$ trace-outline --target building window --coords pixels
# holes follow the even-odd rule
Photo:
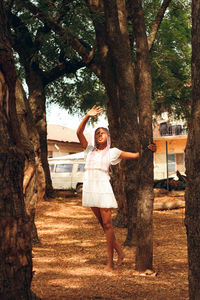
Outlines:
[[[168,154],[168,172],[171,173],[177,172],[176,171],[176,154]]]

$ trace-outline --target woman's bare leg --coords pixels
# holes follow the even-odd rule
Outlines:
[[[117,265],[121,265],[123,260],[125,256],[117,240],[116,239],[113,229],[112,227],[113,235],[113,247],[116,251],[118,255]],[[100,208],[96,207],[93,207],[91,208],[94,214],[98,220],[104,231],[104,233],[106,233],[105,230],[103,223],[102,217],[101,214]],[[110,212],[110,218],[111,216],[111,210]],[[111,223],[112,225],[112,221],[111,219]]]
[[[114,246],[113,248],[114,240],[114,234],[112,226],[111,211],[110,209],[106,208],[100,208],[100,211],[103,223],[103,227],[106,237],[107,242],[107,246],[108,260],[107,265],[105,269],[107,271],[112,271],[114,265],[113,262],[113,256]]]
[[[118,260],[117,264],[119,265],[122,263],[124,256],[124,254],[115,237],[115,236],[112,225],[111,210],[109,209],[103,208],[103,209],[95,207],[92,207],[92,210],[95,215],[99,221],[106,235],[108,251],[108,263],[106,267],[106,270],[111,271],[113,268],[113,249],[115,249],[118,255]]]

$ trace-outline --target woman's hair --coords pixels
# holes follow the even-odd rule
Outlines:
[[[110,134],[107,128],[101,127],[100,127],[96,129],[94,135],[94,148],[92,152],[88,153],[86,161],[86,169],[94,169],[95,167],[98,168],[102,169],[105,171],[109,171],[110,162],[109,155],[109,151],[111,144]],[[96,142],[96,133],[99,129],[103,129],[106,133],[107,137],[107,144],[105,149],[101,151],[100,156],[101,154],[101,161],[99,166],[96,166],[95,163],[94,159],[95,153],[96,152],[98,148],[98,144]]]

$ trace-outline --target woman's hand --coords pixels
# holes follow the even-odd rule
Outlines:
[[[93,117],[96,116],[102,112],[103,108],[102,108],[99,106],[95,107],[97,106],[95,104],[90,111],[89,110],[87,114],[89,117]]]
[[[153,152],[154,152],[158,149],[157,148],[156,144],[153,143],[147,146],[147,148]]]
[[[83,133],[86,125],[90,117],[92,117],[96,116],[101,113],[103,109],[100,106],[96,107],[96,105],[94,105],[91,110],[88,111],[88,112],[83,119],[78,128],[76,134],[77,132],[77,136],[80,142],[82,147],[85,149],[87,148],[88,142],[86,138]]]

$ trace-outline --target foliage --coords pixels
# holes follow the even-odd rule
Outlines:
[[[152,50],[151,57],[152,80],[153,90],[153,103],[155,112],[159,114],[166,110],[170,113],[175,114],[175,117],[188,119],[190,114],[190,102],[191,76],[190,71],[191,49],[190,40],[191,42],[191,30],[190,9],[179,2],[173,2],[170,6],[164,19],[163,20],[158,33],[156,41]]]
[[[189,1],[173,1],[172,1],[162,22],[150,56],[151,60],[153,91],[153,104],[155,113],[159,114],[164,110],[175,113],[177,117],[189,117],[190,91],[190,58],[191,54],[190,37],[190,28],[191,26]],[[107,99],[104,88],[97,77],[85,67],[79,71],[61,76],[46,87],[46,96],[49,103],[54,102],[71,112],[75,112],[84,111],[95,102],[99,102],[102,106],[106,103]],[[43,72],[48,71],[64,61],[73,63],[81,60],[78,54],[69,46],[67,35],[62,37],[57,35],[28,11],[25,6],[20,0],[15,0],[12,12],[20,18],[28,30],[34,45],[33,50],[33,54],[39,63],[39,67]],[[37,1],[31,1],[49,16],[62,26],[68,30],[77,38],[81,41],[85,48],[89,51],[93,48],[95,39],[95,34],[89,11],[85,0],[76,0],[70,1],[64,0],[60,1],[39,0]],[[162,2],[161,0],[144,0],[143,5],[147,30],[147,34],[149,34],[154,19]],[[19,69],[20,76],[24,76],[22,65]],[[130,33],[130,39],[132,44],[132,33],[129,25]],[[94,60],[98,63],[98,56],[95,54]],[[133,59],[135,56],[135,50],[133,46]]]
[[[18,17],[23,24],[20,33],[20,39],[28,36],[29,40],[32,44],[32,55],[39,65],[41,72],[47,72],[56,67],[60,63],[69,62],[73,65],[82,60],[79,56],[68,44],[68,37],[57,35],[44,24],[36,18],[26,9],[26,5],[22,5],[21,1],[16,0],[11,12]],[[86,111],[88,107],[96,103],[105,104],[107,97],[105,93],[104,88],[96,76],[89,71],[86,66],[78,71],[61,76],[46,86],[46,97],[48,103],[57,103],[64,108],[72,112]],[[40,0],[34,2],[46,15],[54,18],[62,26],[66,28],[77,38],[81,41],[84,46],[90,51],[93,47],[95,36],[87,5],[85,5],[85,1],[54,1]],[[18,73],[22,80],[25,78],[24,65],[19,63],[21,62],[18,54],[15,52],[16,61],[18,68]],[[13,38],[16,34],[16,30],[12,29]]]
[[[93,74],[87,69],[83,68],[70,80],[58,80],[54,81],[51,85],[47,86],[47,93],[49,96],[49,103],[56,103],[71,113],[81,113],[79,112],[85,113],[88,109],[88,107],[92,107],[93,105],[98,104],[104,106],[107,101],[107,96],[105,92],[104,87],[100,82],[97,77]]]

